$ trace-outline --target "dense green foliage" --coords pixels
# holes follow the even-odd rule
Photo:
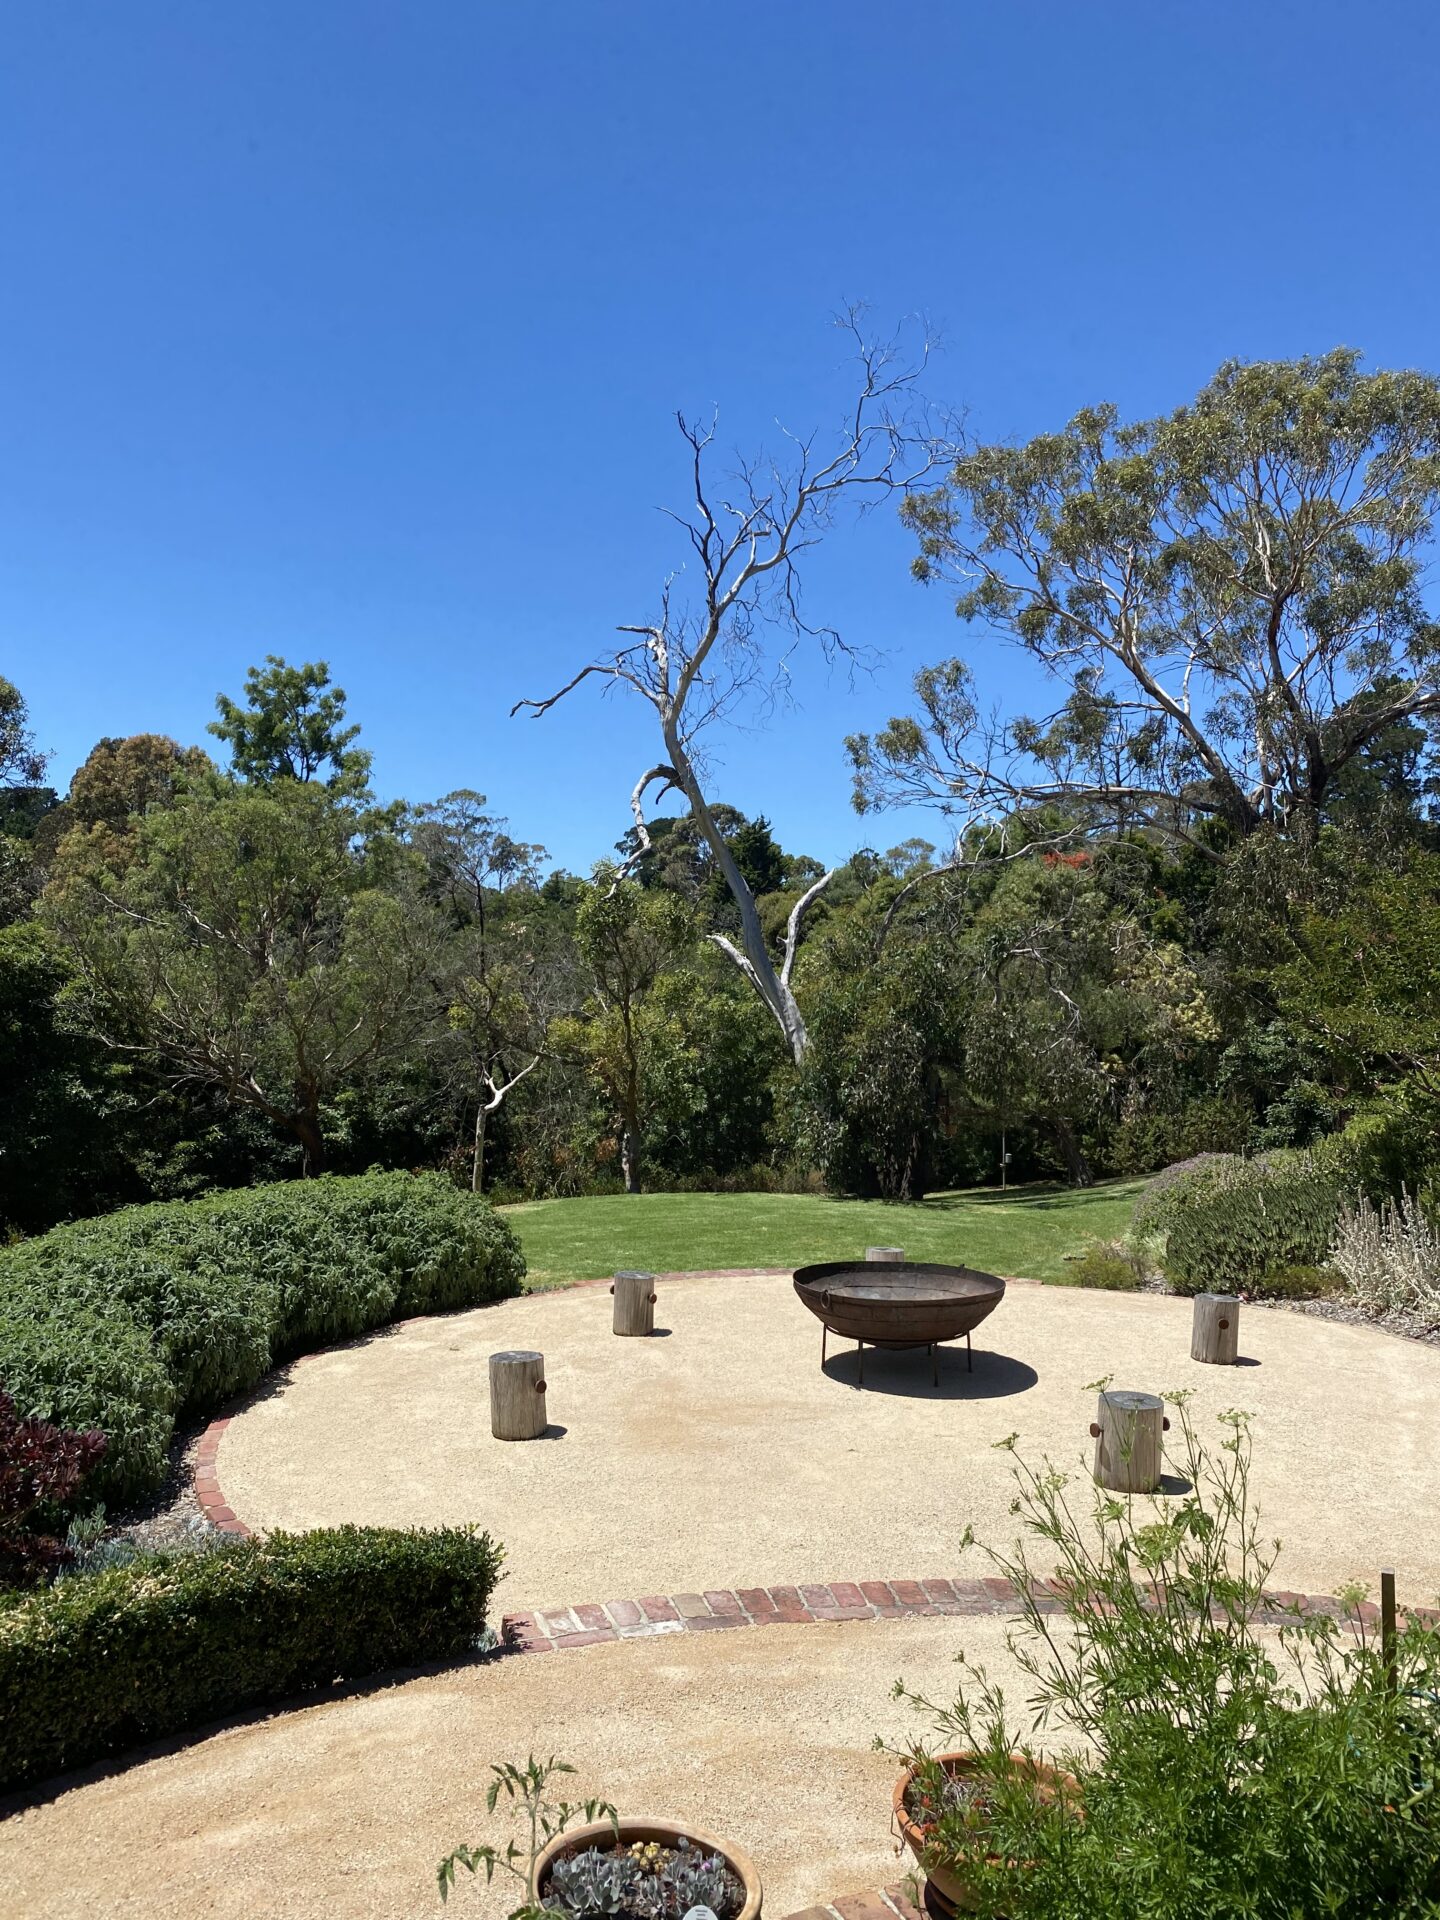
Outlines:
[[[1440,919],[1435,729],[1440,721],[1440,648],[1423,558],[1439,495],[1440,384],[1338,354],[1225,368],[1186,407],[1134,424],[1099,406],[1027,444],[966,448],[938,487],[905,502],[924,578],[955,575],[966,619],[983,619],[1049,670],[1062,699],[1052,714],[987,723],[967,665],[947,661],[920,675],[918,714],[851,742],[863,811],[915,797],[935,804],[957,837],[860,848],[832,870],[702,788],[685,727],[727,719],[766,655],[757,600],[729,607],[742,626],[703,662],[690,707],[628,810],[617,792],[609,829],[619,856],[583,878],[557,870],[474,790],[376,806],[367,752],[325,665],[266,657],[211,725],[229,766],[152,731],[99,741],[62,796],[49,789],[22,694],[0,685],[0,1080],[0,1235],[144,1199],[169,1200],[306,1173],[425,1166],[504,1199],[740,1186],[906,1199],[975,1182],[1093,1181],[1218,1151],[1252,1157],[1343,1138],[1345,1167],[1376,1204],[1405,1187],[1440,1201],[1440,1015],[1433,955]],[[646,657],[662,683],[695,640],[681,626],[636,633],[619,678]],[[749,665],[732,688],[709,677],[732,639]],[[667,792],[684,810],[634,825]]]
[[[254,1385],[274,1362],[406,1316],[484,1303],[517,1293],[525,1265],[510,1230],[486,1205],[435,1174],[380,1173],[240,1190],[195,1202],[151,1204],[57,1229],[0,1253],[0,1379],[25,1413],[104,1432],[110,1445],[93,1487],[108,1498],[128,1498],[159,1483],[173,1424]]]
[[[1316,359],[1224,365],[1193,402],[1161,418],[1125,424],[1112,405],[1085,408],[1062,429],[1029,441],[967,447],[940,488],[908,498],[904,516],[918,537],[917,577],[954,583],[960,617],[1000,629],[1066,690],[1057,711],[988,727],[966,664],[954,659],[917,677],[920,716],[895,718],[881,734],[851,741],[860,799],[942,797],[961,815],[982,821],[1058,800],[1112,832],[1144,827],[1201,847],[1267,830],[1308,840],[1328,810],[1367,790],[1362,771],[1391,752],[1395,733],[1436,714],[1437,627],[1421,591],[1440,488],[1440,380],[1417,371],[1361,371],[1359,354],[1340,349]],[[1373,817],[1378,793],[1361,802]]]
[[[1342,1167],[1307,1154],[1274,1153],[1250,1162],[1218,1156],[1137,1207],[1136,1230],[1142,1234],[1165,1234],[1164,1270],[1170,1285],[1183,1294],[1211,1291],[1265,1292],[1267,1277],[1277,1276],[1274,1293],[1294,1292],[1296,1281],[1280,1278],[1290,1270],[1322,1268],[1334,1237],[1337,1218],[1351,1183]]]
[[[483,1627],[503,1554],[487,1535],[468,1530],[411,1531],[348,1527],[234,1542],[210,1550],[142,1556],[121,1567],[75,1575],[35,1592],[0,1594],[0,1787],[36,1780],[105,1754],[256,1705],[400,1665],[456,1658],[471,1649]]]
[[[1015,1506],[1022,1537],[1013,1550],[989,1556],[1019,1596],[1020,1620],[1010,1643],[1022,1669],[1029,1725],[1016,1725],[1011,1704],[981,1669],[967,1665],[956,1701],[940,1705],[909,1695],[933,1721],[943,1747],[973,1752],[984,1796],[934,1824],[931,1857],[965,1872],[981,1916],[1025,1915],[1038,1920],[1324,1920],[1429,1920],[1440,1902],[1440,1632],[1412,1620],[1397,1642],[1394,1683],[1376,1640],[1321,1611],[1264,1613],[1276,1548],[1263,1542],[1249,1482],[1249,1439],[1242,1416],[1224,1416],[1230,1431],[1217,1454],[1202,1445],[1182,1404],[1173,1457],[1189,1490],[1160,1502],[1120,1498],[1095,1488],[1077,1504],[1063,1474],[1017,1460]],[[1058,1797],[1039,1800],[1011,1760],[1014,1753],[1055,1763],[1074,1783]],[[934,1800],[943,1783],[933,1762],[920,1762]],[[1039,1740],[1065,1739],[1066,1750],[1041,1754]]]

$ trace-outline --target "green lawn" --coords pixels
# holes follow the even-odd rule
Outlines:
[[[861,1254],[867,1245],[900,1245],[909,1257],[1043,1279],[1057,1278],[1065,1255],[1124,1231],[1143,1180],[1132,1177],[1081,1191],[1040,1185],[1010,1190],[973,1189],[938,1195],[913,1205],[782,1194],[660,1194],[540,1201],[501,1209],[521,1240],[533,1288],[630,1269],[659,1271],[752,1267],[786,1268]]]

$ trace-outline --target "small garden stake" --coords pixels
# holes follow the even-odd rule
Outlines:
[[[1396,1689],[1396,1657],[1397,1627],[1395,1573],[1392,1568],[1383,1568],[1380,1573],[1381,1647],[1387,1686],[1393,1696]]]

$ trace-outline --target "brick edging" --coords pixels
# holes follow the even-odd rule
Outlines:
[[[876,1891],[840,1896],[830,1903],[813,1905],[788,1916],[788,1920],[925,1920],[925,1916],[912,1900],[910,1891],[903,1882]]]
[[[249,1537],[252,1530],[238,1518],[225,1500],[218,1481],[217,1466],[219,1443],[232,1417],[228,1415],[212,1420],[203,1432],[197,1445],[192,1479],[197,1501],[206,1518],[219,1532],[236,1537]]]
[[[501,1631],[502,1644],[514,1652],[541,1653],[621,1640],[779,1624],[813,1624],[910,1617],[1006,1615],[1018,1611],[1019,1595],[1009,1580],[999,1577],[846,1582],[693,1592],[543,1608],[504,1615]],[[1335,1596],[1278,1591],[1266,1594],[1260,1624],[1283,1624],[1307,1613],[1350,1619],[1368,1628],[1379,1623],[1379,1608],[1367,1600],[1351,1608]],[[1043,1613],[1060,1613],[1065,1603],[1055,1582],[1046,1582],[1031,1590],[1035,1606]],[[1440,1611],[1412,1607],[1407,1617],[1440,1625]]]

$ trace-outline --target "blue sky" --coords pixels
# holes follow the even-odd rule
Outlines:
[[[862,299],[882,324],[921,310],[948,344],[929,385],[985,438],[1025,437],[1102,398],[1140,414],[1180,404],[1227,356],[1278,357],[1353,343],[1373,362],[1440,367],[1439,18],[1423,4],[1147,4],[806,0],[739,12],[673,4],[367,0],[123,0],[10,6],[0,45],[0,670],[25,692],[60,785],[100,734],[153,730],[202,741],[215,697],[267,651],[331,661],[389,796],[479,787],[520,833],[582,870],[623,831],[630,783],[656,757],[643,710],[583,693],[539,724],[505,717],[514,699],[552,690],[624,621],[647,617],[679,549],[656,509],[685,484],[672,413],[720,406],[722,438],[743,448],[830,420],[844,387],[831,313]],[[809,610],[885,656],[873,679],[830,676],[818,658],[795,661],[796,709],[720,745],[719,795],[773,819],[784,844],[832,858],[924,828],[914,816],[861,823],[850,813],[842,737],[900,708],[914,668],[964,646],[1002,702],[1030,695],[1007,655],[908,579],[909,542],[887,514],[836,535],[811,572]]]

